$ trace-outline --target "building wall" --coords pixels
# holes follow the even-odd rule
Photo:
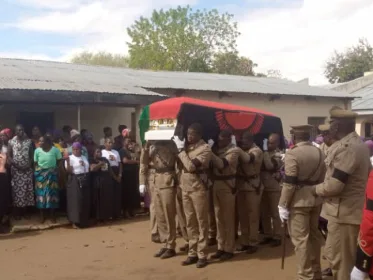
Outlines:
[[[369,137],[373,135],[373,115],[364,115],[362,116],[358,116],[357,120],[356,118],[356,123],[355,130],[360,136],[365,137]],[[370,135],[368,131],[369,131],[370,129]]]
[[[351,104],[345,104],[344,100],[335,98],[325,98],[307,99],[301,96],[296,96],[292,97],[288,96],[282,96],[277,99],[273,99],[273,96],[255,94],[235,93],[230,93],[219,99],[219,93],[215,92],[189,91],[182,94],[188,97],[205,99],[212,101],[227,103],[251,107],[261,109],[270,112],[274,114],[282,119],[283,128],[285,136],[289,137],[290,125],[297,125],[308,124],[308,117],[328,117],[330,108],[335,105],[344,108],[350,108]],[[155,91],[174,97],[176,92],[172,90],[166,90],[152,89]]]
[[[87,129],[93,133],[97,141],[102,137],[103,133],[102,131],[104,126],[112,126],[114,135],[117,135],[117,128],[119,124],[124,124],[130,127],[131,125],[131,114],[136,110],[133,108],[107,107],[97,106],[90,106],[81,106],[81,128]],[[8,127],[13,128],[17,122],[18,118],[19,112],[54,112],[54,124],[56,129],[60,129],[65,125],[69,125],[77,129],[78,125],[77,119],[78,115],[76,106],[43,105],[28,105],[26,104],[22,105],[4,104],[0,109],[0,124],[4,127]]]

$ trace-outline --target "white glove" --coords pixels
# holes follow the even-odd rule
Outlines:
[[[173,139],[174,143],[175,143],[177,148],[180,150],[184,149],[185,145],[185,140],[182,141],[178,136],[174,136]]]
[[[146,186],[144,185],[140,185],[139,188],[140,195],[143,196],[145,195]]]
[[[213,141],[215,140],[209,139],[208,142],[208,146],[209,144],[210,148],[212,148],[215,142]]]
[[[357,268],[355,267],[354,267],[350,275],[350,279],[353,280],[365,280],[368,276],[368,274],[364,272],[363,272]]]
[[[284,161],[285,159],[285,153],[281,154],[281,160]]]
[[[264,151],[268,151],[268,139],[264,139],[263,142],[263,149]]]
[[[317,147],[318,148],[321,146],[315,142],[312,142],[313,146]]]
[[[234,135],[232,135],[231,138],[231,144],[235,145],[236,147],[237,144],[236,139]]]
[[[282,222],[283,222],[289,219],[289,213],[288,209],[285,208],[281,206],[278,206],[279,211],[279,215]]]

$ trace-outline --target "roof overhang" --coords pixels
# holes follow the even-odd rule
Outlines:
[[[145,105],[168,98],[168,96],[160,94],[147,95],[127,93],[127,94],[84,91],[48,90],[26,89],[0,89],[0,102],[5,103],[15,103],[13,102],[22,103],[37,103],[60,104],[86,104],[109,105],[128,107],[132,107],[141,105]]]

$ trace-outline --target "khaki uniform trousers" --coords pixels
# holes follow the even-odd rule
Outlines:
[[[328,220],[328,237],[331,249],[331,266],[333,273],[333,280],[350,280],[350,274],[355,264],[356,258],[356,252],[359,229],[359,225],[345,224],[338,223]]]
[[[154,200],[155,214],[159,232],[160,238],[165,248],[170,249],[175,249],[176,245],[176,188],[161,188],[163,189],[156,188],[154,192]]]
[[[332,263],[333,257],[331,245],[332,245],[332,242],[330,237],[328,233],[325,243],[324,250],[324,256],[328,262],[331,269],[332,266]],[[335,226],[337,224],[335,223],[331,226]]]
[[[289,217],[288,226],[289,231],[292,242],[295,247],[295,252],[298,265],[298,280],[306,280],[321,279],[321,267],[320,263],[321,251],[321,246],[322,236],[318,229],[318,223],[320,211],[320,207],[299,207],[295,208],[291,208]]]
[[[232,192],[231,188],[227,186],[225,187],[220,186],[216,187],[214,186],[213,190],[214,206],[216,219],[217,231],[217,236],[218,250],[220,250],[229,253],[233,253],[235,250],[235,196]]]
[[[151,233],[152,235],[157,234],[158,234],[158,228],[156,220],[155,210],[154,197],[155,196],[154,191],[154,186],[149,186],[150,202],[149,213],[150,211],[150,225]]]
[[[176,206],[177,218],[178,222],[181,232],[181,234],[186,243],[187,245],[188,243],[188,238],[186,224],[186,220],[183,206],[182,199],[182,192],[181,188],[178,187],[177,189],[176,202]]]
[[[186,225],[188,236],[189,244],[189,248],[188,257],[197,257],[200,259],[207,259],[207,250],[208,228],[208,192],[204,189],[194,191],[189,192],[185,191],[182,191],[182,199],[184,211],[186,219]]]
[[[241,245],[246,246],[257,246],[259,243],[259,232],[260,210],[261,197],[263,191],[261,190],[259,194],[255,191],[242,191],[237,192],[237,207],[240,227],[241,233]]]
[[[208,235],[209,239],[216,239],[217,235],[217,230],[215,213],[213,197],[213,188],[209,188],[209,211],[208,215],[209,227]]]
[[[262,220],[262,224],[265,238],[281,239],[281,219],[280,221],[278,206],[281,194],[281,191],[264,191],[262,197],[261,206]]]

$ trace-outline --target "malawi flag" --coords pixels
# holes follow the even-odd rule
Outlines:
[[[178,124],[175,131],[176,135],[183,139],[187,129],[192,123],[200,123],[204,129],[204,140],[216,139],[220,131],[226,129],[232,130],[238,140],[244,131],[249,131],[254,135],[260,135],[263,137],[267,137],[269,133],[279,133],[282,137],[283,133],[281,120],[272,114],[261,110],[235,105],[190,98],[184,97],[176,97],[157,102],[147,106],[143,110],[140,116],[139,124],[141,141],[144,143],[144,138],[145,132],[150,128],[150,121],[155,120],[177,119]]]

